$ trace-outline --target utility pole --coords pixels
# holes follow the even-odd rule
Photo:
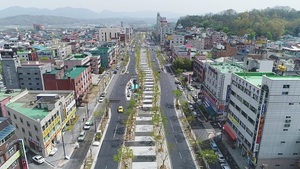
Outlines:
[[[62,133],[62,143],[64,156],[64,159],[68,159],[68,157],[66,156],[65,147],[64,138],[63,134],[64,136],[63,131],[61,131]]]

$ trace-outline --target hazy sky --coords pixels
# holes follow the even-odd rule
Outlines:
[[[233,9],[239,12],[254,9],[263,9],[268,7],[283,6],[289,6],[296,9],[296,10],[300,10],[300,5],[299,0],[1,0],[0,10],[11,6],[32,7],[54,9],[60,7],[64,7],[68,6],[76,8],[87,8],[94,11],[99,12],[103,10],[109,10],[117,12],[122,11],[155,11],[160,12],[163,16],[163,11],[172,12],[182,14],[203,14],[211,12],[215,13],[223,11],[227,9]]]

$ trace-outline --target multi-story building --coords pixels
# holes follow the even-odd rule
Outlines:
[[[100,55],[96,56],[91,56],[90,64],[91,66],[91,70],[93,74],[99,74],[99,69],[101,66],[101,59]]]
[[[170,41],[170,47],[175,46],[184,45],[184,42],[185,40],[183,35],[172,35],[172,37]]]
[[[102,46],[91,49],[91,50],[88,52],[92,54],[92,56],[99,56],[100,54],[101,58],[100,56],[101,62],[101,67],[108,68],[114,63],[114,59],[113,57],[115,52],[114,51],[114,44],[106,43],[108,44],[103,44]]]
[[[193,63],[193,74],[197,79],[200,83],[203,83],[205,79],[205,71],[208,65],[209,64],[215,62],[209,59],[208,60],[206,56],[198,56],[194,58]]]
[[[0,153],[1,151],[0,158],[0,168],[3,169],[28,169],[28,164],[25,150],[24,143],[22,139],[18,139],[16,135],[16,128],[12,125],[8,118],[5,118],[1,117],[0,120]]]
[[[5,52],[3,50],[2,61],[1,59],[2,67],[2,71],[4,84],[7,89],[24,89],[26,88],[32,90],[43,90],[43,81],[42,74],[48,71],[51,71],[51,64],[49,63],[41,63],[37,61],[35,63],[34,61],[22,62],[21,64],[19,58],[15,55],[13,51]]]
[[[89,66],[76,66],[66,71],[61,67],[58,67],[50,72],[43,73],[44,85],[45,90],[74,90],[74,97],[77,101],[77,105],[79,105],[84,101],[88,91],[90,89],[92,82],[91,71],[91,67]],[[60,66],[62,65],[57,65]]]
[[[300,119],[299,108],[300,92],[299,88],[300,84],[300,76],[281,76],[270,73],[265,73],[255,72],[247,73],[234,73],[232,76],[230,99],[228,110],[228,117],[227,122],[224,127],[224,129],[235,142],[236,146],[242,148],[242,155],[249,155],[249,161],[252,161],[257,168],[262,166],[263,164],[267,164],[269,168],[282,168],[286,169],[291,168],[296,168],[300,157],[299,148],[298,149],[300,143],[299,132],[300,125],[298,121]]]
[[[231,77],[232,73],[237,72],[243,72],[242,68],[238,66],[233,64],[219,63],[210,63],[207,67],[205,74],[204,87],[201,92],[202,92],[203,98],[203,105],[204,103],[206,109],[210,116],[221,116],[221,118],[225,117],[226,115],[225,109],[228,104],[230,91]]]
[[[204,50],[204,38],[199,38],[195,39],[191,39],[187,40],[187,44],[190,44],[199,51]]]
[[[89,53],[76,53],[78,54],[73,54],[69,55],[69,57],[63,60],[64,62],[65,71],[66,70],[71,69],[75,66],[89,66],[90,64],[90,60],[92,55]]]
[[[25,145],[29,147],[33,151],[39,153],[45,157],[46,157],[53,148],[57,142],[61,140],[62,130],[64,126],[75,118],[76,108],[73,91],[30,91],[26,90],[21,93],[10,100],[10,102],[5,107],[10,118],[12,122],[12,125],[16,128],[15,132],[18,138],[20,138],[24,140]]]
[[[37,61],[31,61],[29,62],[22,62],[20,66],[17,68],[18,73],[18,77],[21,89],[38,90],[44,90],[44,85],[43,74],[52,70],[51,63],[45,63]]]
[[[20,89],[20,83],[19,81],[17,69],[20,65],[20,61],[16,54],[17,53],[10,49],[3,49],[5,50],[1,51],[1,55],[2,61],[1,59],[2,67],[2,75],[4,84],[7,89]]]
[[[215,45],[212,50],[212,56],[213,58],[228,57],[236,56],[237,55],[237,51],[238,51],[236,46],[233,46],[228,43],[224,45],[219,44]]]
[[[32,61],[33,59],[31,55],[31,51],[29,50],[18,50],[17,53],[18,58],[22,61]]]
[[[100,28],[99,31],[99,41],[102,42],[117,42],[119,40],[120,30],[119,28]]]

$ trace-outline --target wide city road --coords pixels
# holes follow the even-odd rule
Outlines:
[[[111,119],[104,139],[96,162],[95,168],[100,169],[118,169],[118,163],[113,160],[113,156],[118,153],[118,149],[122,146],[123,142],[123,138],[125,129],[125,126],[123,122],[124,118],[124,114],[116,112],[119,106],[123,106],[125,112],[126,106],[126,102],[125,90],[127,82],[131,79],[132,74],[136,74],[135,69],[135,58],[134,53],[130,53],[130,60],[128,68],[129,74],[119,74],[122,71],[118,71],[118,78],[115,83],[109,85],[114,85],[111,93],[109,97],[111,110]]]
[[[160,74],[161,98],[161,107],[165,116],[168,120],[166,131],[166,136],[168,144],[171,144],[171,148],[169,148],[170,158],[171,156],[171,162],[173,169],[195,169],[196,167],[192,157],[191,153],[184,136],[177,117],[174,107],[174,97],[172,91],[176,89],[174,82],[174,77],[169,73],[171,72],[166,73],[162,70]],[[159,68],[158,64],[158,60],[156,57],[156,52],[157,46],[151,46],[152,50],[151,49],[151,54],[152,60],[154,60],[157,68]],[[167,72],[169,69],[166,65]]]

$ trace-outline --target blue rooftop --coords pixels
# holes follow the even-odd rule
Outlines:
[[[9,125],[7,126],[2,130],[0,132],[0,140],[2,140],[10,134],[15,130],[15,127],[13,125]]]

